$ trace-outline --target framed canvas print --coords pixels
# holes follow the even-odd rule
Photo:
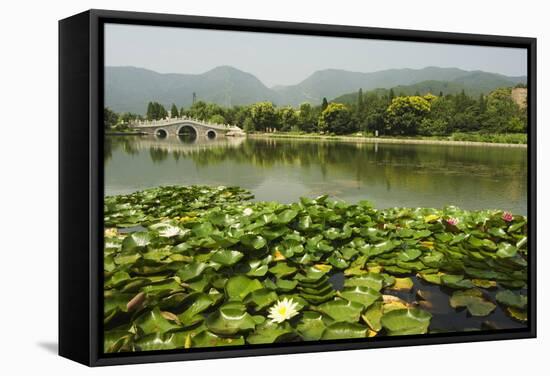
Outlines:
[[[535,337],[535,248],[536,42],[533,38],[433,32],[96,10],[90,10],[59,22],[60,203],[59,354],[90,366],[102,365],[523,338]]]

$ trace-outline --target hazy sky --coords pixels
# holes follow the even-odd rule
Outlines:
[[[221,31],[133,25],[107,24],[105,28],[105,64],[109,66],[135,66],[149,69],[162,73],[202,73],[221,65],[229,65],[254,75],[268,86],[297,84],[315,71],[330,68],[362,72],[369,72],[394,68],[422,68],[428,66],[455,67],[467,70],[480,70],[514,76],[527,75],[527,50],[523,49],[386,41],[328,37]]]

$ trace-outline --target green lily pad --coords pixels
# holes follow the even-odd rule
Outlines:
[[[126,236],[123,241],[121,249],[125,252],[140,250],[144,248],[151,243],[151,235],[147,232],[136,232]]]
[[[383,314],[383,302],[376,302],[370,306],[361,317],[365,322],[373,331],[378,332],[382,329],[381,318]]]
[[[246,312],[245,306],[241,304],[228,303],[218,309],[219,310],[210,314],[205,321],[208,328],[211,331],[215,334],[224,335],[231,335],[255,329],[256,323],[252,316]]]
[[[336,321],[357,322],[364,307],[361,303],[350,301],[343,299],[329,301],[318,306],[318,310],[331,318]]]
[[[403,309],[396,309],[386,313],[384,313],[380,320],[381,326],[388,331],[388,335],[392,336],[397,335],[423,334],[427,333],[432,315],[428,312],[417,308],[405,308]]]
[[[257,235],[249,234],[241,237],[240,241],[241,243],[249,248],[254,250],[258,250],[266,246],[267,243],[266,239],[261,236]]]
[[[275,266],[270,268],[269,271],[271,273],[278,277],[284,277],[290,275],[291,275],[297,271],[297,268],[290,266],[286,263],[284,262],[277,262]]]
[[[339,292],[339,295],[345,299],[352,302],[356,302],[361,304],[365,307],[368,307],[372,304],[377,300],[381,298],[380,292],[371,288],[362,286],[356,286],[347,288]]]
[[[222,337],[208,331],[203,331],[192,338],[191,343],[191,347],[204,348],[219,346],[233,346],[244,345],[246,340],[241,336],[225,337],[227,336]]]
[[[256,290],[259,290],[263,288],[262,284],[259,280],[255,279],[251,279],[243,275],[239,275],[230,278],[227,282],[225,286],[226,293],[229,299],[236,300],[242,300],[250,293]]]
[[[481,291],[476,289],[471,289],[469,290],[459,291],[455,291],[450,299],[450,304],[452,308],[466,307],[469,313],[473,316],[486,316],[490,314],[496,307],[496,305],[489,301],[485,300]]]
[[[400,252],[397,257],[402,261],[408,262],[411,261],[415,260],[422,255],[422,251],[418,250],[419,249],[409,248],[411,249],[407,249]]]
[[[516,308],[522,310],[526,308],[527,302],[527,296],[521,295],[522,294],[517,294],[509,290],[499,291],[496,295],[496,301],[508,307]]]
[[[355,323],[345,322],[336,322],[328,326],[327,326],[322,335],[321,339],[324,340],[344,339],[359,338],[364,338],[368,336],[368,328],[359,324]]]
[[[135,324],[138,328],[142,330],[144,334],[160,333],[164,333],[170,330],[177,329],[181,327],[177,325],[164,318],[160,311],[158,307],[157,307],[152,310],[144,313],[135,320]]]
[[[501,258],[509,258],[514,257],[517,253],[518,249],[514,246],[508,243],[500,243],[497,250],[496,255]]]
[[[266,321],[262,324],[257,326],[254,332],[251,333],[247,338],[247,342],[251,344],[264,344],[277,342],[280,337],[293,333],[293,330],[287,322],[279,324],[273,323],[270,321]]]
[[[413,287],[413,283],[412,279],[408,277],[401,278],[395,277],[395,281],[392,285],[388,287],[389,290],[398,291],[410,291]]]
[[[177,274],[180,279],[184,281],[188,281],[192,280],[197,277],[200,276],[207,267],[206,263],[194,262],[181,267],[178,271]]]
[[[356,287],[354,286],[367,287],[379,291],[384,287],[384,278],[382,275],[375,273],[367,273],[362,275],[354,277],[348,278],[345,281],[344,285],[347,287]]]
[[[323,333],[326,327],[323,320],[323,316],[319,313],[311,311],[305,311],[302,316],[301,319],[297,325],[297,331],[304,341],[315,341],[321,339]]]
[[[273,304],[278,299],[278,295],[273,291],[269,289],[263,288],[264,289],[255,290],[250,293],[245,299],[245,304],[253,304],[257,312]]]
[[[233,250],[222,249],[224,250],[219,250],[213,253],[210,259],[212,261],[220,264],[226,266],[230,266],[235,264],[243,258],[243,253]]]
[[[444,274],[440,276],[441,284],[448,287],[455,289],[469,289],[475,287],[471,280],[465,279],[463,275],[458,275]]]

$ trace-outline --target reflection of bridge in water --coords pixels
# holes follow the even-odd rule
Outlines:
[[[161,150],[172,153],[173,152],[186,154],[219,147],[227,148],[228,147],[238,147],[247,139],[244,137],[225,137],[218,139],[194,139],[190,140],[181,136],[175,137],[168,137],[162,138],[157,136],[149,135],[147,136],[137,136],[132,139],[132,149],[141,150],[161,149]]]
[[[225,124],[214,124],[198,120],[185,117],[178,117],[159,120],[147,121],[139,121],[128,125],[133,130],[163,138],[172,135],[188,136],[192,138],[198,138],[215,139],[219,137],[240,137],[245,135],[241,128]]]

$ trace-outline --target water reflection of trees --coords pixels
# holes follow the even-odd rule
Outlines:
[[[243,170],[251,165],[256,168],[268,170],[274,167],[300,168],[304,169],[315,168],[327,179],[342,179],[341,184],[351,186],[350,176],[356,187],[376,184],[386,187],[387,192],[397,187],[412,192],[441,195],[441,191],[448,192],[451,203],[453,195],[468,192],[493,192],[496,184],[506,184],[498,190],[505,193],[512,200],[522,200],[526,195],[526,181],[527,161],[525,149],[490,147],[479,147],[436,145],[413,145],[350,143],[319,141],[260,139],[248,139],[236,144],[213,143],[202,147],[198,145],[176,145],[162,141],[156,141],[140,145],[133,138],[122,137],[106,141],[105,154],[106,161],[112,156],[112,152],[118,149],[128,154],[134,154],[147,147],[151,161],[158,165],[170,157],[176,161],[190,159],[200,168],[227,162],[243,165]],[[477,178],[473,187],[471,178]]]

